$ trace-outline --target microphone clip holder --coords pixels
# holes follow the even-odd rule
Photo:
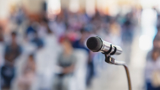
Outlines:
[[[107,53],[103,53],[105,56],[105,62],[111,64],[117,65],[121,65],[124,66],[126,72],[128,84],[128,90],[132,90],[131,81],[128,67],[127,66],[126,64],[125,66],[125,62],[116,60],[112,57],[111,58],[111,54],[109,53],[105,54]],[[112,46],[112,45],[111,44],[111,46]],[[111,51],[111,50],[110,49],[110,51]]]

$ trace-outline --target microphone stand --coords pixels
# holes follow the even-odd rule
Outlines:
[[[122,61],[118,61],[116,60],[108,54],[105,54],[105,60],[107,63],[116,65],[120,65],[124,66],[126,72],[128,84],[128,90],[132,90],[131,83],[131,81],[128,67],[124,64],[126,63]]]

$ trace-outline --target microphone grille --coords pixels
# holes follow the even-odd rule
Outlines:
[[[100,50],[103,44],[101,39],[98,37],[90,37],[87,41],[87,47],[91,50],[95,52],[96,52]]]

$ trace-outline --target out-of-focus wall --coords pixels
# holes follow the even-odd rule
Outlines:
[[[72,11],[73,8],[73,12],[76,11],[77,7],[78,8],[81,10],[86,10],[84,11],[93,13],[94,12],[93,9],[96,9],[105,14],[109,14],[114,16],[115,15],[118,13],[119,13],[120,10],[125,11],[124,14],[128,12],[128,10],[129,12],[131,8],[130,7],[134,6],[141,3],[138,2],[141,0],[61,0],[61,4],[62,8],[69,9]]]
[[[40,13],[42,9],[42,5],[45,0],[22,0],[22,3],[26,10],[30,13]]]
[[[12,7],[20,1],[21,0],[0,0],[0,19],[4,19],[8,18],[8,17],[10,13],[11,7]]]
[[[9,5],[9,0],[0,0],[0,19],[4,19],[4,18],[8,17],[9,13],[8,11],[9,9],[8,5],[9,7],[8,3]]]

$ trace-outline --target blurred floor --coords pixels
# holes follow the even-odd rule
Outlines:
[[[127,83],[127,79],[125,78],[127,78],[125,74],[126,74],[124,68],[121,66],[116,66],[107,64],[107,68],[105,69],[101,72],[100,76],[97,76],[94,80],[91,88],[87,89],[90,90],[128,90]],[[133,42],[132,46],[131,59],[130,64],[128,65],[130,72],[132,84],[132,90],[143,90],[145,89],[144,84],[144,73],[143,75],[144,71],[145,61],[146,51],[142,51],[139,47],[139,40],[140,34],[139,36],[138,30],[135,35],[136,35]],[[118,58],[123,60],[124,56],[123,54],[121,58]]]

